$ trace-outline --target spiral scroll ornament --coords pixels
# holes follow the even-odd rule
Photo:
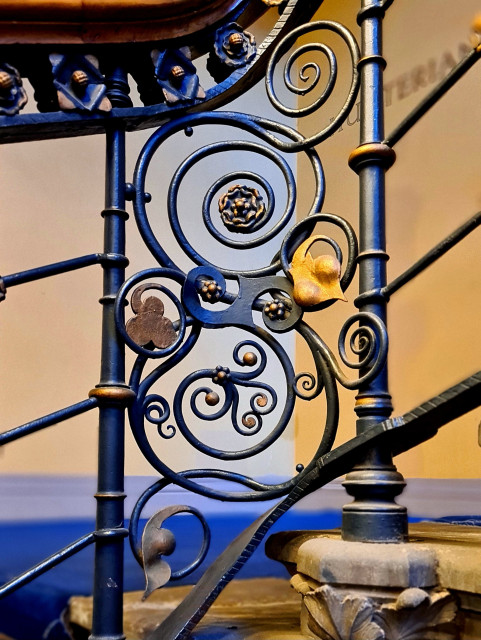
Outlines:
[[[288,142],[278,148],[303,149],[314,146],[322,142],[338,129],[346,119],[354,104],[359,90],[360,78],[357,66],[360,56],[359,47],[356,40],[351,32],[341,24],[331,21],[318,21],[302,25],[293,30],[278,43],[269,61],[266,74],[266,87],[269,100],[280,113],[292,117],[303,117],[318,111],[329,100],[336,84],[338,70],[336,55],[330,47],[322,43],[315,42],[298,47],[288,58],[285,64],[283,77],[285,85],[290,92],[299,95],[304,96],[309,94],[319,87],[322,75],[321,68],[317,62],[312,61],[298,66],[298,60],[306,53],[320,52],[326,58],[328,65],[328,76],[325,86],[320,95],[307,106],[299,108],[291,108],[282,103],[277,96],[274,86],[275,71],[282,57],[294,44],[298,38],[306,34],[321,30],[329,31],[339,35],[347,46],[350,54],[352,65],[352,76],[350,86],[346,100],[338,113],[324,129],[301,142]],[[299,79],[305,85],[299,88],[292,80],[292,72],[299,67]]]

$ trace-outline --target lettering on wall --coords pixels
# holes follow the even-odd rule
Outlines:
[[[436,84],[446,76],[473,48],[467,43],[463,42],[458,45],[456,53],[447,49],[437,58],[432,57],[425,62],[414,66],[409,70],[384,83],[384,104],[386,108],[390,107],[395,103],[403,100],[423,89]],[[357,102],[343,125],[337,131],[341,132],[345,126],[352,127],[360,122],[360,102]],[[335,119],[331,117],[330,122]]]

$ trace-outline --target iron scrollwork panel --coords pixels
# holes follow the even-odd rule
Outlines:
[[[280,16],[268,37],[258,45],[246,27],[249,1],[232,1],[227,19],[207,26],[199,38],[187,33],[178,46],[141,44],[131,60],[114,61],[110,47],[43,49],[36,60],[18,48],[0,66],[0,125],[5,142],[107,132],[109,166],[105,251],[0,278],[0,301],[11,286],[100,263],[107,275],[103,302],[107,328],[103,348],[107,357],[113,344],[117,355],[104,381],[90,392],[89,399],[1,434],[1,445],[97,407],[105,428],[104,445],[123,422],[123,409],[127,404],[131,428],[140,450],[161,478],[142,494],[131,515],[129,531],[120,526],[121,447],[117,438],[118,455],[112,454],[116,486],[99,490],[99,528],[0,589],[3,596],[94,541],[101,553],[114,544],[117,554],[110,563],[120,575],[123,536],[129,535],[132,552],[146,572],[146,597],[155,589],[194,571],[205,559],[210,540],[209,526],[200,512],[187,505],[167,507],[154,515],[140,532],[140,517],[149,500],[171,484],[215,500],[236,502],[280,500],[233,542],[183,603],[150,637],[169,640],[185,638],[226,584],[246,562],[274,522],[307,493],[347,471],[377,444],[398,453],[432,436],[441,425],[479,404],[479,373],[400,418],[382,419],[332,451],[339,419],[338,386],[360,391],[367,407],[373,398],[365,390],[383,377],[389,340],[383,318],[388,297],[426,268],[480,224],[479,213],[390,284],[373,281],[355,301],[360,311],[349,317],[339,331],[338,357],[309,324],[309,313],[320,312],[345,297],[360,260],[385,260],[387,253],[378,247],[359,252],[357,236],[350,224],[340,216],[322,212],[326,183],[317,147],[342,125],[357,100],[363,73],[370,64],[378,70],[385,64],[380,51],[364,55],[366,48],[379,46],[380,22],[392,0],[366,2],[358,17],[363,37],[363,57],[355,37],[343,25],[330,21],[310,21],[321,2],[264,0],[265,5],[279,5]],[[313,459],[284,482],[272,485],[223,467],[259,455],[275,444],[287,429],[297,402],[309,402],[323,395],[326,401],[323,427]],[[190,171],[226,152],[253,154],[277,168],[286,189],[285,203],[280,210],[278,193],[262,173],[237,167],[208,185],[193,218],[216,244],[231,251],[228,267],[215,263],[184,228],[180,192]],[[339,65],[334,51],[320,40],[325,31],[338,38],[348,50],[352,69],[347,94],[335,118],[307,137],[291,127],[259,116],[211,109],[224,105],[265,75],[267,97],[280,115],[297,119],[318,112],[335,91]],[[157,207],[146,190],[151,161],[180,133],[191,135],[213,124],[233,132],[240,131],[249,138],[213,141],[190,154],[175,171],[168,190],[165,211]],[[386,170],[396,160],[392,147],[417,121],[481,56],[478,45],[389,136],[365,141],[350,156],[350,166],[360,174],[374,167]],[[179,379],[172,397],[167,396],[161,383],[195,352],[201,334],[231,326],[245,334],[229,354],[215,354],[216,361]],[[200,521],[202,532],[197,558],[179,571],[172,571],[166,559],[175,549],[175,540],[165,521],[184,512]],[[123,280],[125,200],[132,200],[138,230],[157,264]],[[197,452],[213,460],[213,468],[173,470],[154,444],[182,438]],[[286,156],[302,153],[308,161],[316,184],[311,205],[296,222],[297,182]],[[124,184],[125,131],[161,124],[139,154],[132,183]],[[297,372],[278,335],[295,331],[312,353],[315,372]],[[207,442],[192,423],[224,425],[247,444],[235,451]],[[108,613],[102,611],[105,593],[93,604],[97,614],[95,637],[119,637],[111,630],[121,628],[121,597]],[[235,262],[236,251],[248,252],[275,244],[276,248],[259,267],[242,268]],[[183,270],[172,256],[170,247],[154,229],[169,226],[190,267]],[[20,76],[30,79],[41,114],[18,114],[27,101]],[[128,386],[124,384],[120,339],[137,355]],[[193,61],[209,51],[207,67],[216,84],[204,90]],[[281,78],[288,93],[305,101],[318,91],[318,97],[296,109],[282,102],[277,84]],[[368,90],[361,94],[363,123],[379,125],[378,112],[367,103]],[[136,80],[143,107],[132,108],[126,74]],[[276,388],[267,374],[271,360],[282,372],[282,389]],[[377,390],[383,418],[391,408],[387,387]],[[236,486],[231,490],[217,489],[205,481],[216,478]],[[320,55],[328,65],[327,75],[315,59],[303,62],[309,54]],[[370,228],[383,224],[379,201]],[[314,43],[296,45],[299,38],[316,34]],[[103,447],[103,483],[110,472]],[[363,87],[377,92],[383,83],[379,75],[378,82]],[[361,249],[369,234],[360,228]],[[360,373],[350,380],[343,367]],[[106,517],[116,500],[115,518]],[[367,23],[375,36],[365,39]],[[314,245],[327,251],[315,256]],[[344,238],[340,244],[331,229]],[[131,317],[124,321],[125,307]]]
[[[320,98],[307,108],[293,111],[281,105],[273,89],[274,72],[280,58],[301,34],[326,29],[339,35],[349,49],[352,61],[352,82],[346,101],[331,126],[307,139],[286,125],[256,116],[229,112],[207,112],[187,115],[166,123],[152,135],[139,155],[133,180],[135,218],[142,238],[160,266],[133,275],[120,289],[115,306],[117,330],[137,356],[129,383],[137,397],[129,408],[129,419],[136,442],[147,460],[163,477],[141,496],[131,517],[130,536],[132,549],[146,571],[147,593],[177,576],[172,574],[164,557],[174,544],[162,523],[171,511],[162,510],[147,523],[142,539],[149,539],[148,553],[140,543],[139,517],[147,501],[171,483],[209,498],[234,501],[266,501],[292,494],[272,516],[270,523],[313,487],[319,460],[333,448],[339,415],[337,383],[353,390],[376,376],[386,362],[387,332],[381,319],[365,311],[352,316],[341,330],[339,340],[340,363],[321,337],[308,325],[306,314],[326,308],[343,297],[355,274],[359,244],[352,226],[340,216],[321,212],[325,189],[323,167],[314,146],[332,134],[347,116],[357,96],[359,81],[357,66],[360,49],[349,30],[334,22],[316,22],[300,27],[278,44],[268,64],[267,91],[272,104],[283,114],[299,118],[320,108],[331,94],[337,77],[337,60],[328,46],[301,47],[287,58],[284,78],[287,88],[297,94],[290,75],[298,57],[313,48],[326,56],[329,63],[329,78]],[[267,484],[237,472],[213,468],[176,471],[154,451],[152,425],[161,439],[184,438],[196,451],[223,463],[251,458],[274,444],[287,428],[297,401],[310,401],[324,393],[326,397],[326,417],[316,452],[308,466],[299,465],[295,476],[279,484]],[[266,178],[250,170],[235,170],[219,178],[207,189],[197,214],[213,240],[233,250],[250,251],[276,238],[279,249],[260,267],[248,269],[236,268],[234,255],[227,268],[212,262],[186,236],[179,213],[179,190],[188,171],[204,160],[227,151],[248,151],[274,163],[282,174],[287,191],[285,210],[276,212],[276,193]],[[153,213],[148,214],[146,204],[147,175],[154,155],[177,133],[187,132],[189,136],[198,128],[214,124],[240,130],[259,140],[225,140],[198,148],[178,166],[168,190],[166,218],[179,247],[195,266],[186,272],[180,269],[154,230]],[[232,353],[234,368],[221,363],[193,372],[179,382],[172,400],[160,394],[162,378],[193,351],[202,331],[234,326],[251,335],[237,344]],[[311,208],[299,223],[293,219],[297,199],[295,178],[282,153],[305,153],[315,178],[315,191]],[[189,426],[193,419],[230,425],[241,437],[263,436],[252,445],[232,452],[206,443]],[[275,335],[296,330],[312,352],[316,373],[296,373],[289,357]],[[263,378],[268,358],[276,358],[284,374],[283,407],[279,407],[279,393]],[[244,486],[244,490],[222,491],[202,482],[213,477]],[[316,77],[302,93],[307,94],[319,84],[320,68],[311,62],[300,69],[301,81],[311,69]],[[347,254],[332,236],[313,232],[318,226],[321,231],[337,228],[344,237]],[[178,575],[185,575],[199,565],[209,540],[206,527],[199,559]],[[341,365],[362,370],[361,377],[351,380],[344,373]],[[170,299],[177,317],[165,318],[163,298]],[[326,246],[329,252],[315,257],[310,253],[314,244]],[[124,325],[123,310],[129,301],[134,316]],[[350,332],[348,343],[358,361],[352,362],[346,354],[346,338]],[[263,537],[258,531],[254,543],[248,535],[245,544],[253,549]],[[274,426],[265,431],[275,409],[280,414]],[[218,197],[217,215],[213,220],[214,198]],[[147,373],[149,361],[161,362]],[[248,401],[240,389],[252,392]],[[171,287],[175,283],[181,294],[174,294]],[[151,560],[158,553],[157,564]]]

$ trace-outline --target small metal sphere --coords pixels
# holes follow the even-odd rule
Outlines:
[[[299,473],[303,471],[304,469],[304,465],[302,464],[297,464],[296,467],[296,471]]]
[[[5,92],[9,91],[14,85],[14,80],[13,78],[8,72],[4,71],[0,71],[0,91]]]
[[[185,70],[179,65],[174,65],[170,71],[171,76],[173,79],[178,81],[183,79],[185,76]]]
[[[207,290],[210,292],[216,292],[217,290],[217,284],[213,282],[212,281],[209,285],[208,283]]]
[[[218,379],[221,380],[225,379],[227,374],[225,373],[227,372],[220,370],[222,371],[218,371],[217,374]]]
[[[193,134],[193,128],[191,127],[186,127],[184,131],[184,132],[187,137],[191,137]]]
[[[72,74],[71,79],[72,83],[76,85],[81,88],[85,88],[89,83],[89,79],[87,74],[85,71],[81,70],[75,70]]]
[[[214,406],[218,404],[220,399],[218,394],[216,392],[212,391],[208,393],[207,393],[205,397],[205,401],[207,405],[212,406]]]
[[[253,366],[257,364],[258,358],[256,354],[252,352],[246,352],[243,357],[243,363],[248,366]]]
[[[235,33],[230,34],[228,39],[229,43],[233,49],[240,49],[244,43],[244,39],[241,33],[237,32],[233,32]]]

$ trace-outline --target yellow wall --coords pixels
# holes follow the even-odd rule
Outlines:
[[[481,202],[481,177],[478,159],[481,136],[481,99],[480,70],[478,65],[396,146],[397,162],[387,175],[387,242],[391,259],[388,265],[388,279],[394,278],[443,238],[478,210]],[[396,414],[401,414],[481,368],[479,321],[481,307],[480,232],[476,231],[451,253],[394,296],[389,306],[390,351],[389,376]],[[403,118],[461,56],[469,41],[472,18],[479,9],[479,2],[463,0],[454,4],[448,0],[396,0],[385,19],[386,95],[386,134]],[[444,428],[437,438],[396,459],[399,468],[407,477],[478,477],[481,469],[481,451],[477,444],[477,428],[481,412],[475,411]],[[318,148],[326,172],[327,194],[324,211],[340,214],[357,226],[357,176],[346,166],[349,153],[358,143],[359,129],[355,109],[347,125]],[[306,463],[318,439],[317,425],[322,425],[323,406],[304,403],[297,413],[297,461]],[[336,352],[339,329],[353,311],[352,301],[358,291],[355,281],[348,292],[349,307],[340,302],[312,318],[313,326]],[[319,19],[334,19],[349,25],[358,34],[354,19],[358,2],[326,0],[318,14]],[[340,427],[337,444],[354,435],[353,393],[343,391]],[[320,114],[300,124],[300,129],[308,133],[325,124],[336,112],[335,95]],[[302,342],[298,339],[297,370],[312,369],[308,354]],[[304,215],[311,185],[303,181],[300,215]],[[347,57],[341,53],[339,75],[347,73]],[[302,162],[298,173],[304,175]]]
[[[94,266],[86,270],[11,289],[0,309],[2,430],[83,399],[98,380],[101,274]],[[103,193],[104,143],[101,136],[3,147],[0,155],[2,232],[0,236],[0,274],[101,250]],[[477,156],[481,134],[481,89],[478,66],[397,146],[398,161],[388,174],[388,216],[389,276],[395,277],[481,206],[481,182]],[[475,233],[449,255],[394,297],[390,305],[390,378],[396,413],[400,414],[480,368],[481,352],[477,321],[481,307],[479,233]],[[478,0],[459,0],[455,6],[448,0],[396,0],[385,19],[385,54],[388,60],[386,125],[388,132],[459,58],[461,45],[468,43],[471,18],[479,8]],[[89,474],[96,473],[97,417],[93,412],[5,447],[0,458],[3,473],[46,473]],[[399,458],[399,467],[406,476],[435,477],[478,477],[481,453],[475,442],[479,412],[474,412],[446,428],[434,440]],[[358,143],[357,108],[344,127],[318,148],[326,171],[327,193],[324,211],[338,213],[357,226],[357,179],[347,166],[347,155]],[[290,473],[296,462],[307,463],[321,436],[324,406],[321,399],[310,403],[297,402],[295,460],[292,459],[292,432],[248,469],[242,462],[242,471],[257,473]],[[340,303],[308,319],[334,351],[341,326],[352,312],[357,281],[348,290],[349,305]],[[347,70],[346,59],[341,52],[338,89],[320,113],[298,123],[306,133],[326,124],[334,116],[343,92]],[[325,0],[318,17],[343,21],[358,35],[355,19],[358,0]],[[171,394],[183,372],[220,363],[218,342],[214,354],[209,338],[199,345],[195,361],[165,382]],[[128,224],[129,274],[154,264],[130,220]],[[262,84],[232,108],[280,118],[268,105]],[[341,390],[342,410],[338,444],[354,435],[354,393]],[[211,465],[213,461],[192,457],[192,452],[171,440],[167,454],[177,469],[190,465]],[[152,474],[127,429],[127,473]],[[299,217],[307,212],[313,189],[304,160],[299,160]],[[156,168],[158,177],[184,159],[188,141],[183,137],[182,148],[173,146]],[[149,132],[128,136],[129,175],[135,158]],[[296,371],[313,370],[304,345],[298,339]],[[221,344],[228,356],[240,336],[230,333]],[[154,207],[163,200],[161,187],[153,180]],[[213,140],[209,133],[191,138],[191,146]],[[212,181],[225,171],[221,163],[210,167]],[[267,20],[257,31],[259,41],[267,25]],[[215,433],[204,432],[207,438],[217,438]],[[192,198],[204,195],[193,190]]]

